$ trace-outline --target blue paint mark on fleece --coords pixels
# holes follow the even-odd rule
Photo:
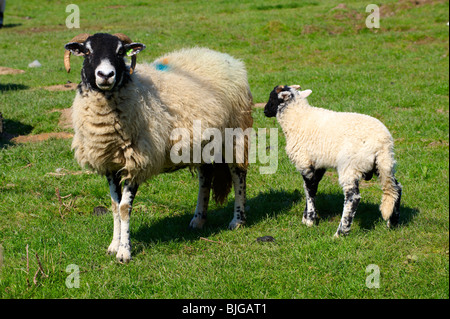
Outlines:
[[[170,68],[168,64],[165,64],[160,62],[156,62],[154,65],[157,70],[160,71],[168,71]]]

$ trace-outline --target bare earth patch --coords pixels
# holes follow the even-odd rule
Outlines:
[[[0,66],[0,75],[16,74],[20,74],[26,72],[23,70],[10,68],[8,67],[4,67]]]
[[[11,141],[15,143],[19,143],[38,142],[47,140],[51,138],[72,138],[73,134],[72,133],[64,132],[54,132],[50,133],[44,133],[33,135],[21,135],[11,138]]]
[[[59,132],[45,133],[33,135],[14,135],[2,130],[0,134],[4,140],[10,141],[14,143],[21,143],[38,142],[47,140],[51,138],[60,138],[65,139],[72,138],[74,134],[67,132]],[[55,109],[50,112],[61,112],[60,119],[58,125],[63,129],[69,129],[72,127],[71,114],[71,108],[66,109]],[[68,83],[64,84],[42,87],[49,91],[64,91],[75,90],[79,84],[76,83]],[[5,67],[0,67],[0,74],[14,74],[23,73],[26,71],[13,69]]]
[[[72,109],[70,108],[66,108],[68,109],[55,109],[51,111],[54,112],[59,112],[61,113],[60,118],[58,124],[59,127],[63,129],[67,129],[72,128],[72,121],[71,117],[72,113]]]
[[[47,140],[51,138],[64,139],[68,139],[73,137],[73,134],[68,132],[58,132],[44,133],[33,135],[18,135],[11,134],[6,131],[0,134],[3,139],[17,144],[33,142],[38,142]],[[71,114],[71,108],[66,109],[56,109],[51,112],[60,112],[61,114],[58,126],[64,129],[68,129],[72,127]]]
[[[78,84],[76,83],[65,83],[67,84],[63,84],[50,86],[42,87],[45,89],[49,91],[67,91],[74,90],[77,88]]]

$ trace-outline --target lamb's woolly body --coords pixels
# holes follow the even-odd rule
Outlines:
[[[228,55],[201,48],[195,48],[175,52],[157,60],[152,64],[138,64],[136,71],[131,77],[131,81],[117,92],[106,94],[87,90],[81,85],[73,103],[73,123],[75,132],[72,147],[75,151],[75,157],[81,165],[87,165],[104,176],[110,172],[121,171],[123,177],[139,184],[154,175],[174,166],[169,157],[170,149],[175,141],[170,141],[170,132],[175,128],[185,128],[192,131],[193,119],[201,120],[202,128],[217,128],[222,131],[228,127],[232,128],[239,127],[244,130],[252,125],[251,109],[252,105],[252,97],[248,86],[245,69],[242,63]],[[168,70],[158,70],[154,65],[163,61],[167,64]],[[246,168],[246,162],[240,165]]]
[[[270,117],[275,115],[286,137],[286,151],[290,159],[303,176],[306,199],[306,205],[302,222],[311,227],[317,217],[315,209],[315,197],[318,189],[318,185],[327,168],[336,168],[339,175],[339,182],[344,191],[345,198],[341,222],[335,235],[346,234],[350,231],[351,224],[360,200],[359,180],[363,177],[369,180],[374,172],[379,176],[383,194],[380,208],[383,218],[388,221],[388,225],[398,223],[399,209],[402,187],[394,177],[395,164],[393,148],[393,139],[387,128],[378,120],[366,115],[355,113],[335,112],[310,106],[306,98],[312,90],[298,91],[299,86],[286,87],[278,86],[271,92],[269,100],[265,108],[265,115]]]
[[[286,137],[286,152],[298,170],[303,171],[312,167],[317,169],[324,168],[336,168],[339,173],[339,180],[342,187],[347,183],[352,183],[356,179],[361,178],[363,174],[374,170],[377,154],[387,152],[393,155],[393,140],[388,130],[379,120],[363,114],[333,111],[310,106],[306,99],[298,99],[277,115],[278,120]]]

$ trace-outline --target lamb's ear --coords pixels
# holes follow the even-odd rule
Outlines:
[[[301,86],[299,85],[291,85],[288,87],[296,90],[301,90]]]
[[[306,90],[298,92],[300,93],[299,96],[301,98],[307,98],[312,92],[312,90],[308,89]]]
[[[278,94],[278,98],[284,100],[285,102],[291,99],[292,97],[292,93],[289,91],[282,91]]]
[[[284,87],[280,85],[278,85],[278,86],[274,88],[274,89],[277,94],[281,92],[282,91]]]

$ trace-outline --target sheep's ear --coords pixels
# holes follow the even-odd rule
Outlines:
[[[299,97],[302,98],[307,98],[312,92],[312,90],[308,89],[307,90],[301,91]]]
[[[285,102],[291,99],[292,95],[291,92],[287,91],[282,91],[278,94],[278,98],[284,100]]]
[[[301,90],[301,86],[299,85],[291,85],[288,87],[296,90]]]
[[[69,51],[76,56],[83,56],[89,53],[89,51],[85,46],[83,43],[74,42],[70,42],[65,45],[64,48]]]
[[[133,56],[137,54],[146,48],[146,47],[144,44],[140,43],[131,43],[125,45],[125,51],[127,56]]]

